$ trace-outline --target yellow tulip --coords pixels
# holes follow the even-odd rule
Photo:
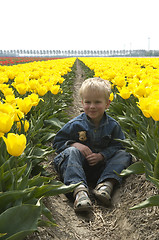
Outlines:
[[[109,97],[110,101],[113,101],[114,97],[114,94],[112,92],[110,95],[110,99]]]
[[[8,76],[6,74],[2,73],[0,73],[0,83],[4,84],[2,83],[7,82],[8,82]]]
[[[5,102],[11,104],[15,105],[16,103],[16,99],[14,93],[13,95],[9,95],[5,96]]]
[[[62,77],[60,77],[58,81],[61,85],[63,83],[65,79]]]
[[[125,86],[126,82],[125,81],[125,77],[120,76],[116,76],[112,81],[113,83],[119,87],[121,87]]]
[[[14,120],[13,116],[10,115],[6,113],[0,112],[0,132],[5,133],[9,132],[14,122]]]
[[[124,99],[128,99],[130,97],[131,93],[127,87],[123,87],[120,91],[120,93],[117,93]]]
[[[24,131],[27,132],[29,128],[29,123],[26,119],[25,122],[23,120],[22,123],[24,126]],[[19,120],[17,123],[17,127],[20,132],[21,130],[21,123]]]
[[[48,89],[47,86],[43,86],[39,85],[40,86],[36,89],[39,96],[43,96],[47,93]]]
[[[18,109],[15,109],[14,121],[20,121],[18,120],[24,118],[24,113]]]
[[[0,102],[0,112],[7,113],[7,114],[12,116],[13,114],[14,116],[15,110],[14,105],[12,105],[8,103],[4,103],[4,104]]]
[[[13,156],[20,156],[23,152],[26,147],[26,139],[25,135],[22,134],[20,135],[12,133],[8,133],[7,138],[3,136],[4,137],[2,137],[6,145],[8,153]]]
[[[37,80],[33,79],[29,81],[29,84],[30,90],[35,90],[37,88],[38,82]]]
[[[31,102],[32,102],[32,106],[37,106],[40,100],[45,101],[43,99],[39,98],[39,97],[36,93],[33,93],[27,97],[30,98]]]
[[[138,87],[134,89],[134,93],[133,91],[134,96],[138,98],[139,97],[143,97],[145,95],[146,91],[145,87],[143,85],[139,85]]]
[[[5,96],[9,95],[13,95],[14,94],[13,89],[8,87],[9,88],[6,88],[2,89],[2,91],[4,95]]]
[[[150,114],[155,121],[159,121],[159,100],[157,101],[152,102],[151,106],[150,107]]]
[[[149,111],[150,113],[150,106],[151,104],[149,99],[149,101],[145,98],[141,97],[140,99],[139,97],[139,102],[137,104],[138,106],[141,110],[144,116],[147,118],[151,117]]]
[[[27,114],[31,109],[33,105],[32,106],[32,102],[30,98],[29,97],[25,97],[27,98],[21,99],[22,98],[17,99],[17,104],[20,110],[21,111],[25,114]]]
[[[17,84],[16,87],[15,85],[16,89],[20,95],[24,95],[28,90],[28,85],[24,83],[19,83],[21,84]]]
[[[5,134],[0,132],[0,139],[3,135],[4,137],[4,135]]]
[[[50,90],[52,94],[56,95],[56,93],[57,95],[60,89],[60,85],[54,85],[56,86],[52,86]]]

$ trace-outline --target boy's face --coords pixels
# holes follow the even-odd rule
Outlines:
[[[105,109],[107,109],[108,108],[110,104],[110,100],[108,101],[106,101],[106,100],[102,94],[101,95],[92,93],[93,92],[89,92],[83,96],[82,102],[84,111],[85,112],[87,116],[89,116],[92,121],[95,125],[98,125],[103,116]]]

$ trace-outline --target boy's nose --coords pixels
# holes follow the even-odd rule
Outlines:
[[[94,103],[91,103],[90,108],[94,108],[95,107]]]

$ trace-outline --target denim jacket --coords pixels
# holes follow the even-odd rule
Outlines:
[[[123,139],[125,138],[124,134],[121,129],[120,125],[118,124],[116,120],[111,117],[105,112],[98,128],[89,120],[88,116],[84,113],[83,113],[71,120],[62,127],[56,135],[53,142],[53,148],[56,149],[56,152],[59,153],[71,145],[72,143],[77,142],[81,143],[87,146],[95,153],[101,153],[104,157],[105,161],[106,160],[112,157],[118,150],[123,148],[121,144],[117,141],[114,139]]]

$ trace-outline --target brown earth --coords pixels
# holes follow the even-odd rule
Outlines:
[[[149,197],[158,193],[154,185],[145,180],[145,176],[132,175],[124,180],[123,184],[114,191],[112,198],[112,205],[110,208],[106,208],[96,201],[91,194],[91,199],[93,203],[93,209],[91,213],[87,214],[75,214],[73,207],[73,203],[62,194],[57,196],[48,197],[45,201],[46,206],[50,209],[55,220],[58,226],[51,228],[39,228],[39,231],[26,238],[28,240],[53,240],[51,239],[60,240],[150,240],[159,240],[159,216],[158,207],[147,208],[140,210],[130,210],[129,208],[139,203]],[[77,67],[76,76],[74,84],[74,99],[73,106],[70,110],[70,118],[74,117],[81,113],[82,109],[78,92],[79,87],[84,79],[84,73],[77,60]],[[50,165],[50,170],[54,171],[50,162],[54,159],[51,155],[49,159]]]

